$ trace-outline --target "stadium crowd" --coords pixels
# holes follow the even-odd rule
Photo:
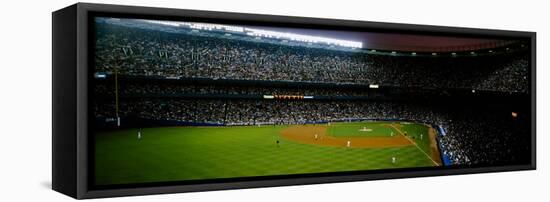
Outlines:
[[[136,76],[156,76],[196,78],[315,82],[328,83],[373,84],[427,88],[455,89],[460,88],[507,92],[528,92],[528,58],[525,54],[470,57],[404,57],[377,55],[353,52],[237,40],[228,38],[168,33],[102,24],[97,27],[95,63],[95,72]],[[121,99],[117,115],[113,99],[95,100],[94,111],[96,117],[136,117],[145,119],[232,125],[293,124],[371,119],[385,119],[412,120],[441,126],[446,133],[438,139],[443,151],[456,165],[494,165],[519,162],[525,159],[525,153],[529,151],[527,123],[515,124],[510,118],[489,110],[454,108],[385,101],[305,100],[218,99],[145,98]],[[185,94],[267,95],[271,94],[341,96],[368,96],[370,92],[332,88],[279,87],[275,88],[259,87],[199,85],[195,84],[182,85],[150,82],[138,84],[130,83],[120,85],[120,95]],[[114,95],[114,85],[99,84],[94,89],[96,95]]]
[[[467,57],[405,57],[377,55],[363,53],[277,44],[247,41],[213,36],[208,37],[188,34],[177,34],[104,24],[98,26],[95,54],[95,68],[97,72],[115,73],[130,75],[225,79],[263,80],[272,81],[290,81],[361,84],[377,84],[429,88],[456,88],[479,89],[509,92],[526,92],[527,70],[528,66],[526,54]]]
[[[327,101],[305,100],[295,101],[240,99],[135,99],[121,103],[119,116],[136,117],[147,119],[232,125],[296,124],[373,119],[410,120],[441,126],[446,132],[439,139],[442,150],[454,164],[463,165],[497,164],[512,161],[517,162],[522,160],[520,156],[528,151],[528,147],[522,147],[528,138],[524,122],[520,124],[511,120],[510,116],[505,116],[491,112],[482,113],[478,110],[461,109],[455,110],[442,108],[400,103],[371,101],[367,102],[355,101]],[[106,112],[115,108],[111,105],[102,105],[95,111]],[[107,114],[95,113],[101,116],[112,116],[115,114]]]
[[[120,84],[118,88],[120,95],[124,96],[129,95],[135,96],[166,95],[192,94],[205,95],[209,94],[218,95],[301,95],[330,96],[372,96],[376,94],[376,92],[363,89],[352,89],[343,87],[337,88],[333,87],[331,88],[327,87],[321,88],[309,87],[305,88],[287,87],[255,86],[243,86],[221,85],[206,85],[184,84],[172,84],[150,83],[133,83],[129,82],[124,84]],[[97,84],[95,90],[97,96],[114,96],[114,83],[104,83],[102,84]]]

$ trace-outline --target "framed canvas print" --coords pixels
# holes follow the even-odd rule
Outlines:
[[[535,169],[535,32],[529,32],[462,28],[295,17],[79,3],[53,13],[53,189],[76,198],[88,198],[306,184]]]

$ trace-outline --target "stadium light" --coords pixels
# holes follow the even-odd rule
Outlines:
[[[244,28],[244,32],[248,35],[264,37],[269,38],[278,38],[287,39],[295,41],[310,43],[323,43],[327,45],[334,45],[352,48],[362,48],[362,42],[353,41],[324,37],[314,36],[284,32],[272,31],[268,30],[248,28]]]
[[[451,54],[451,55],[456,56],[458,54],[454,52],[452,53]]]
[[[201,30],[205,30],[209,31],[216,30],[224,31],[237,32],[244,32],[244,27],[225,25],[218,24],[202,23],[178,22],[173,21],[151,20],[142,20],[145,22],[169,26],[180,27],[184,27],[192,29]]]
[[[410,53],[413,55],[414,55],[418,54],[415,52]]]
[[[108,76],[104,73],[98,73],[100,72],[96,73],[95,76],[94,74],[95,78],[104,79]]]
[[[434,52],[433,51],[432,55],[435,56],[438,54]]]
[[[395,54],[396,54],[396,51],[393,51],[390,53]]]
[[[268,30],[247,28],[238,26],[223,25],[219,24],[201,23],[179,22],[168,21],[150,20],[143,20],[146,22],[155,24],[159,24],[169,26],[190,28],[195,30],[218,31],[224,31],[244,33],[247,35],[257,37],[255,38],[261,37],[292,40],[309,43],[324,43],[330,45],[335,45],[353,48],[362,48],[362,42],[346,40],[324,37],[313,36],[298,34],[283,32],[272,31]]]
[[[181,25],[179,24],[181,23],[168,21],[152,20],[143,20],[143,21],[155,24],[157,24],[169,26],[173,26],[177,27]]]

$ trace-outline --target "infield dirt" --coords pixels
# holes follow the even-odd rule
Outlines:
[[[413,144],[404,137],[400,135],[398,135],[391,137],[334,137],[326,134],[328,126],[320,125],[300,125],[298,126],[291,126],[281,131],[281,135],[285,138],[294,141],[307,144],[320,145],[324,146],[347,147],[347,142],[350,141],[350,148],[377,148],[398,147],[409,146]],[[318,138],[315,138],[315,134],[317,134]]]

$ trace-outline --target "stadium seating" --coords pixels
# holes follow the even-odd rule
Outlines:
[[[118,86],[120,101],[115,103],[115,86],[107,81],[98,81],[94,89],[95,95],[104,97],[95,101],[94,110],[95,118],[122,117],[135,117],[144,119],[234,125],[279,124],[297,124],[332,121],[348,121],[354,119],[372,119],[413,120],[441,126],[446,132],[438,139],[443,152],[450,157],[455,165],[510,165],[529,158],[529,137],[528,118],[521,113],[517,118],[510,116],[511,105],[496,106],[488,105],[451,106],[445,103],[411,103],[386,100],[362,101],[337,98],[341,96],[355,96],[374,97],[373,91],[338,88],[341,84],[363,85],[376,84],[397,88],[436,89],[442,92],[454,89],[462,89],[526,95],[529,90],[528,65],[527,54],[519,52],[473,57],[412,57],[377,55],[353,52],[237,40],[220,37],[210,37],[171,33],[100,24],[97,29],[95,72],[109,75],[130,76],[192,78],[206,78],[218,80],[234,79],[269,82],[302,82],[335,85],[327,88],[303,87],[286,84],[280,87],[203,85],[156,82],[138,82],[124,81]],[[233,95],[310,95],[331,97],[324,100],[266,100],[258,98],[223,99],[216,94]],[[175,95],[190,94],[191,97],[182,98]],[[153,94],[161,94],[165,97],[154,97]],[[119,109],[117,114],[115,110],[117,104]]]

